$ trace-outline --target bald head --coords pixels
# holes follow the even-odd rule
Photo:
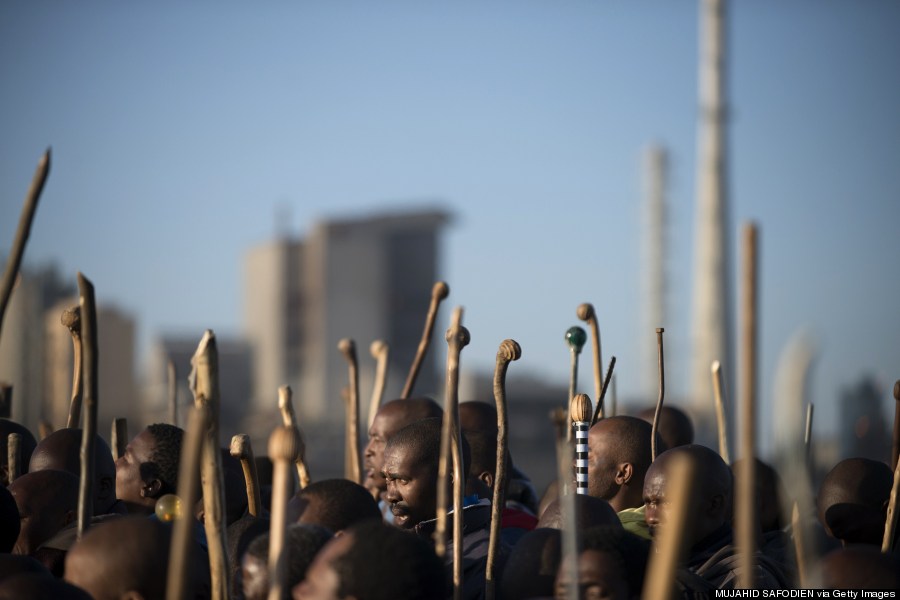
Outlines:
[[[821,485],[818,496],[818,504],[819,518],[829,534],[845,543],[853,543],[881,545],[887,505],[892,484],[892,475],[888,466],[883,463],[863,458],[851,458],[840,462],[827,474]]]
[[[364,459],[366,471],[366,487],[376,489],[382,494],[386,488],[386,483],[382,474],[384,448],[388,440],[401,429],[416,421],[429,418],[442,417],[443,412],[440,406],[432,399],[425,397],[393,400],[382,405],[377,412],[368,433],[369,441],[364,451]]]
[[[690,547],[725,524],[729,518],[733,484],[733,476],[729,467],[715,451],[700,445],[688,445],[674,448],[660,454],[647,471],[644,484],[645,519],[653,536],[659,527],[665,526],[671,498],[670,477],[671,466],[676,457],[682,457],[692,464],[695,477],[692,498],[688,513],[692,517],[687,524],[686,532]]]
[[[692,444],[694,439],[694,428],[690,417],[682,410],[670,405],[663,405],[660,412],[658,427],[658,432],[666,447],[670,449],[679,446]],[[639,417],[652,425],[655,413],[655,407],[644,409],[639,413]]]
[[[65,428],[53,432],[38,443],[32,455],[28,468],[29,472],[48,470],[56,470],[67,471],[79,478],[81,470],[80,453],[82,438],[82,429]],[[95,435],[95,458],[94,462],[93,503],[94,515],[108,514],[116,500],[115,491],[115,465],[109,446],[100,435]]]
[[[30,555],[59,531],[75,520],[77,507],[78,477],[64,471],[47,470],[33,473],[28,473],[15,480],[8,488],[16,503],[21,519],[21,526],[14,550],[16,554]]]
[[[73,546],[66,557],[65,570],[65,580],[89,592],[95,600],[113,600],[125,597],[128,593],[140,595],[134,598],[161,598],[165,596],[167,560],[171,539],[171,527],[159,521],[140,517],[125,517],[103,523],[89,529],[82,539]]]
[[[586,495],[574,495],[576,514],[576,526],[579,531],[601,525],[622,528],[621,523],[616,513],[606,501]],[[564,520],[562,503],[557,499],[550,503],[540,517],[537,528],[562,529]]]
[[[5,486],[9,484],[9,471],[7,445],[8,436],[12,433],[17,433],[21,435],[20,450],[21,448],[21,459],[17,469],[20,474],[27,472],[29,461],[36,445],[36,440],[30,431],[22,425],[14,421],[0,417],[0,448],[3,448],[0,452],[0,483]]]
[[[590,429],[588,441],[589,450],[588,463],[588,495],[608,501],[616,512],[629,508],[635,508],[641,505],[644,478],[651,461],[651,443],[652,427],[644,420],[628,416],[616,416],[600,420]],[[660,448],[666,448],[663,444],[659,443]]]

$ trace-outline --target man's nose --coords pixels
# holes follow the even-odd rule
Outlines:
[[[388,481],[386,489],[384,496],[385,501],[391,503],[396,502],[402,500],[402,496],[398,492],[395,484],[389,481]]]

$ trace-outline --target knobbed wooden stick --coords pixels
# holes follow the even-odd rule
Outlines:
[[[70,409],[66,428],[78,428],[82,403],[83,386],[82,381],[82,360],[83,352],[81,334],[81,328],[80,305],[63,311],[61,317],[61,324],[69,330],[73,344],[73,368],[72,389],[70,403]]]
[[[2,330],[3,319],[16,281],[24,251],[30,232],[36,208],[50,168],[50,149],[48,148],[40,160],[34,175],[23,206],[14,241],[7,262],[0,288],[0,330]]]
[[[7,453],[8,463],[8,484],[10,484],[21,475],[20,471],[21,459],[21,442],[22,436],[18,433],[10,433],[8,436]]]
[[[607,370],[607,374],[598,399],[597,404],[590,422],[591,426],[601,419],[603,416],[603,412],[604,400],[611,383],[614,381],[614,371],[616,363],[616,357],[612,356]],[[611,417],[615,415],[615,402],[613,401],[611,413]]]
[[[754,587],[754,557],[756,545],[755,448],[756,423],[755,416],[757,369],[757,307],[758,297],[757,274],[757,227],[750,222],[742,227],[742,311],[741,316],[742,348],[741,363],[742,367],[740,407],[741,415],[741,450],[742,465],[738,472],[736,508],[736,525],[735,539],[739,554],[739,564],[741,568],[736,583],[738,588],[749,589]]]
[[[896,469],[900,455],[900,380],[896,380],[893,390],[893,394],[895,401],[895,410],[892,439],[892,459],[891,461],[892,469]]]
[[[651,450],[652,460],[656,460],[658,454],[657,449],[657,439],[658,425],[665,394],[664,348],[663,345],[663,338],[664,328],[656,328],[658,347],[659,392],[652,425],[651,442]]]
[[[595,389],[595,396],[598,400],[598,419],[603,418],[603,408],[599,401],[604,383],[602,368],[601,339],[595,309],[591,303],[582,303],[576,310],[577,317],[581,320],[587,323],[591,330],[592,335],[593,365]]]
[[[111,436],[113,458],[116,460],[125,454],[126,449],[129,439],[127,422],[127,418],[115,418],[112,425]]]
[[[358,364],[355,343],[352,339],[344,338],[338,342],[338,349],[348,362],[349,380],[349,401],[347,405],[345,445],[345,478],[357,483],[361,483],[361,472],[358,423],[359,425],[359,387]]]
[[[80,455],[81,463],[81,476],[79,490],[77,529],[79,540],[90,524],[93,513],[93,486],[96,443],[98,388],[99,383],[98,372],[98,347],[96,309],[93,284],[79,272],[77,276],[78,281],[83,351],[82,370],[84,415]]]
[[[208,329],[204,334],[192,359],[192,392],[194,396],[195,406],[207,406],[210,411],[203,444],[201,467],[201,478],[203,489],[204,523],[209,553],[211,585],[211,599],[216,600],[227,600],[229,596],[229,571],[226,550],[227,544],[224,519],[225,503],[221,456],[218,443],[220,394],[219,389],[217,344],[214,333]],[[187,505],[182,508],[189,512],[193,510],[193,506]]]
[[[579,356],[586,341],[586,332],[581,327],[573,326],[566,331],[565,338],[570,350],[571,360],[571,364],[569,388],[569,392],[566,407],[576,393],[578,373],[578,362]]]
[[[894,469],[894,474],[892,488],[890,494],[883,537],[882,550],[883,553],[891,553],[894,547],[894,538],[897,526],[898,517],[897,508],[897,499],[900,492],[900,465]]]
[[[568,433],[571,429],[568,410],[561,408],[551,411],[550,416],[555,432],[557,467],[557,480],[560,508],[563,520],[562,535],[562,559],[561,568],[566,570],[565,580],[569,583],[566,587],[566,600],[578,600],[578,571],[577,567],[578,547],[578,534],[576,524],[576,506],[574,496],[571,492],[571,482],[572,448]]]
[[[462,315],[462,307],[457,307],[453,313],[450,326],[445,336],[448,343],[447,378],[438,473],[437,502],[437,521],[435,535],[436,551],[439,557],[444,557],[446,553],[446,541],[448,494],[448,477],[451,464],[453,471],[453,540],[454,544],[453,561],[453,583],[455,600],[461,599],[463,582],[462,569],[462,537],[463,517],[462,500],[465,477],[462,466],[461,450],[461,435],[458,425],[458,405],[459,361],[462,348],[469,344],[470,338],[468,330],[461,325]]]
[[[426,354],[431,339],[435,321],[440,304],[449,294],[449,287],[444,281],[438,281],[433,285],[430,303],[422,336],[412,365],[405,384],[401,393],[400,398],[405,399],[409,398],[411,394]]]
[[[166,600],[187,600],[191,595],[189,590],[191,579],[192,544],[194,537],[194,520],[193,509],[198,499],[200,478],[199,469],[210,411],[205,404],[190,409],[181,451],[178,476],[178,494],[180,499],[181,513],[174,523],[171,543],[166,593]]]
[[[500,345],[496,357],[493,385],[493,391],[497,412],[497,422],[498,426],[495,476],[494,478],[491,525],[485,575],[486,584],[485,595],[487,600],[493,600],[496,594],[496,586],[495,571],[497,554],[499,550],[502,519],[502,512],[505,505],[505,490],[508,479],[508,422],[505,383],[509,363],[521,358],[521,349],[518,343],[511,339],[506,339]]]
[[[569,415],[574,432],[575,444],[575,470],[576,494],[586,495],[588,491],[588,433],[590,425],[592,409],[590,397],[585,394],[576,394],[570,402]]]
[[[694,466],[685,456],[673,456],[666,479],[671,489],[667,491],[666,500],[671,503],[671,508],[666,516],[665,522],[654,537],[653,543],[655,547],[651,551],[642,596],[642,600],[667,600],[675,597],[675,577],[678,566],[686,547],[686,524],[690,514],[691,496],[693,492],[695,475]]]
[[[717,421],[719,453],[725,463],[731,465],[728,446],[727,429],[727,425],[724,407],[724,392],[725,388],[723,375],[720,361],[714,360],[711,366],[716,417]]]
[[[240,460],[245,480],[246,491],[248,500],[248,512],[253,516],[260,516],[261,510],[261,504],[260,489],[257,471],[249,435],[245,434],[238,434],[233,436],[230,445],[230,455]]]
[[[272,503],[268,561],[269,579],[268,600],[284,600],[287,596],[287,569],[289,558],[289,550],[285,543],[287,524],[287,505],[292,492],[291,464],[295,463],[300,451],[301,444],[296,429],[290,426],[283,426],[275,429],[270,436],[268,444],[268,453],[273,462],[273,480]]]
[[[284,426],[292,427],[296,431],[300,445],[298,454],[295,463],[296,469],[298,476],[298,483],[301,490],[310,484],[310,480],[309,469],[305,463],[305,442],[297,421],[293,406],[292,397],[292,390],[290,386],[285,385],[278,388],[278,404],[282,417]]]
[[[377,412],[382,402],[386,383],[389,362],[390,348],[388,344],[382,340],[374,340],[370,346],[370,354],[376,361],[376,369],[373,390],[370,402],[368,416],[368,427],[371,427]]]
[[[172,425],[178,426],[177,395],[178,397],[177,372],[173,359],[169,358],[167,362],[168,405],[169,409],[169,420]]]

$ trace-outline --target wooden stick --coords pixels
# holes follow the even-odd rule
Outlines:
[[[126,448],[129,440],[127,418],[115,418],[112,425],[111,436],[111,442],[113,457],[116,460],[125,454]]]
[[[892,439],[892,457],[891,461],[892,469],[896,469],[900,455],[900,380],[896,380],[893,390],[893,394],[895,401],[895,410]]]
[[[666,600],[674,598],[676,572],[686,547],[686,524],[690,515],[691,496],[694,486],[695,473],[694,466],[687,457],[677,455],[672,457],[669,473],[666,479],[670,487],[666,494],[666,500],[671,503],[671,509],[668,514],[664,526],[660,528],[653,541],[654,548],[651,549],[642,597],[643,600]]]
[[[82,379],[82,360],[83,352],[81,334],[81,328],[80,305],[63,311],[61,317],[61,324],[69,330],[73,344],[73,368],[72,389],[70,403],[70,409],[66,428],[78,428],[82,403],[83,388]]]
[[[376,361],[376,369],[373,390],[370,402],[368,416],[368,427],[371,428],[373,422],[376,414],[382,402],[386,384],[389,361],[390,349],[389,345],[382,340],[374,340],[370,346],[370,354]]]
[[[52,424],[45,419],[41,419],[38,423],[39,435],[41,440],[42,440],[49,436],[54,430]]]
[[[269,438],[268,453],[273,462],[273,474],[272,503],[268,561],[269,581],[268,600],[283,600],[288,594],[287,582],[289,555],[289,549],[285,544],[287,525],[286,515],[288,502],[292,493],[291,463],[295,463],[300,451],[301,444],[296,429],[290,426],[283,426],[275,429]]]
[[[593,365],[595,389],[595,396],[598,400],[598,407],[599,415],[598,419],[603,418],[603,407],[599,402],[604,384],[604,380],[602,368],[601,339],[595,309],[591,303],[582,303],[576,310],[577,317],[581,320],[587,323],[591,330],[592,335]]]
[[[499,550],[502,514],[505,504],[505,490],[508,480],[508,423],[505,381],[509,363],[521,358],[521,349],[518,343],[511,339],[506,339],[500,345],[496,357],[493,385],[493,391],[497,412],[497,421],[498,427],[495,475],[493,485],[492,516],[485,575],[486,584],[485,595],[487,600],[494,600],[496,593],[496,578],[495,574],[497,554]]]
[[[18,274],[25,248],[30,232],[36,208],[50,168],[50,149],[48,148],[40,160],[34,175],[23,206],[14,241],[7,262],[0,288],[0,330],[2,330],[2,323]]]
[[[285,385],[278,388],[278,403],[280,411],[282,415],[283,425],[293,427],[297,433],[300,445],[300,449],[295,462],[296,469],[298,476],[298,483],[301,490],[310,484],[310,477],[308,468],[305,462],[305,442],[297,421],[293,406],[292,397],[292,390],[290,386]]]
[[[8,462],[8,484],[10,484],[21,475],[20,470],[20,466],[22,461],[21,450],[21,442],[22,436],[18,433],[10,433],[8,436],[7,452]]]
[[[588,491],[588,432],[591,426],[591,418],[592,408],[590,398],[585,394],[576,394],[570,403],[569,415],[571,420],[571,425],[574,430],[575,446],[575,460],[576,494],[587,495]]]
[[[716,417],[717,421],[719,453],[725,463],[731,465],[728,445],[727,430],[727,425],[724,406],[724,396],[725,392],[724,379],[720,361],[714,360],[711,366]]]
[[[361,483],[361,462],[359,442],[359,387],[358,364],[355,343],[352,339],[344,338],[338,342],[338,349],[348,362],[349,380],[349,401],[347,405],[345,445],[345,478],[357,483]]]
[[[654,461],[658,455],[657,448],[657,436],[659,419],[664,400],[665,390],[664,353],[663,338],[664,328],[656,328],[658,347],[658,359],[659,389],[658,400],[655,409],[651,437],[651,454]]]
[[[611,385],[610,402],[610,416],[617,416],[617,392],[616,379],[614,375],[613,375],[610,377],[612,381]]]
[[[754,587],[754,557],[756,545],[755,448],[756,425],[755,418],[757,367],[757,304],[758,300],[757,273],[757,227],[750,222],[742,227],[742,301],[741,328],[742,332],[741,379],[741,451],[742,465],[738,472],[736,505],[735,509],[736,523],[735,539],[739,554],[740,569],[737,584],[738,588],[749,589]]]
[[[894,538],[897,526],[898,517],[897,508],[897,498],[900,491],[900,465],[894,469],[894,474],[892,488],[890,494],[883,537],[882,550],[883,553],[892,553],[894,545]]]
[[[792,526],[792,536],[794,540],[795,554],[800,589],[809,589],[808,566],[806,560],[807,554],[806,552],[807,546],[804,534],[804,529],[801,524],[799,508],[798,503],[794,500],[792,510],[792,516],[791,520]]]
[[[215,334],[207,328],[191,361],[193,369],[191,380],[195,406],[208,406],[209,416],[203,444],[201,467],[201,479],[203,490],[204,524],[209,552],[211,596],[212,600],[228,600],[230,588],[225,525],[225,504],[222,461],[218,440],[219,434],[219,414],[220,399],[218,369],[218,355]],[[185,511],[193,511],[193,506],[185,506]]]
[[[568,433],[571,428],[567,409],[558,408],[552,411],[550,415],[555,430],[557,462],[557,480],[560,508],[563,519],[562,536],[562,560],[560,568],[565,569],[567,582],[566,591],[566,600],[575,600],[579,599],[578,588],[578,537],[575,500],[571,490],[571,484],[572,448]]]
[[[169,412],[169,420],[172,425],[178,426],[178,414],[177,405],[178,395],[177,372],[175,364],[170,357],[167,361],[168,402]]]
[[[400,398],[405,399],[409,398],[411,394],[429,346],[431,339],[435,321],[440,304],[449,294],[449,287],[444,281],[438,281],[433,285],[430,303],[422,336],[412,365],[405,384],[401,393]]]
[[[77,522],[78,540],[88,528],[93,514],[93,485],[96,444],[97,412],[99,379],[98,374],[98,347],[96,310],[93,284],[80,271],[77,275],[78,282],[83,350],[82,369],[84,418],[82,432],[82,441],[80,453],[81,465]]]
[[[804,443],[807,461],[809,461],[811,457],[812,445],[811,446],[812,438],[812,431],[814,411],[814,404],[810,401],[807,406],[806,421],[804,435]]]
[[[253,516],[258,517],[261,513],[261,502],[260,489],[257,470],[249,435],[245,434],[238,434],[233,436],[230,445],[230,455],[240,460],[245,480],[246,490],[248,501],[248,512]]]
[[[0,418],[10,419],[12,412],[13,390],[13,386],[7,382],[0,382]]]
[[[451,463],[453,471],[453,509],[454,513],[453,532],[454,549],[453,558],[453,583],[455,600],[461,599],[463,582],[462,563],[462,535],[463,519],[462,498],[465,481],[460,453],[461,445],[461,435],[458,425],[458,402],[459,362],[461,350],[470,342],[469,331],[461,325],[462,315],[462,307],[457,307],[452,314],[451,325],[446,334],[448,345],[447,380],[438,471],[437,504],[437,521],[435,535],[436,551],[439,557],[444,557],[446,553],[446,542],[448,494],[448,479]]]
[[[603,412],[604,400],[608,389],[611,383],[614,379],[614,371],[616,363],[616,357],[612,356],[607,370],[607,374],[593,415],[590,422],[591,426],[601,419],[603,416]],[[613,404],[611,415],[615,415],[615,405]]]
[[[193,508],[197,503],[199,492],[201,455],[210,413],[209,407],[204,404],[190,409],[180,457],[178,479],[178,492],[181,502],[181,515],[174,523],[171,543],[166,593],[166,600],[188,600],[191,580],[192,543],[194,539],[194,522]]]

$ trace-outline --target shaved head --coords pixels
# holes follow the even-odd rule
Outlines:
[[[651,443],[652,427],[644,420],[628,416],[616,416],[599,420],[589,431],[588,444],[589,448],[588,465],[588,495],[608,501],[616,512],[626,509],[640,506],[645,475],[651,463]],[[658,446],[664,449],[664,445],[658,441]]]
[[[881,545],[886,514],[887,503],[892,485],[892,474],[890,468],[883,463],[863,458],[851,458],[840,462],[827,474],[821,485],[818,496],[818,504],[819,518],[829,534],[845,543],[855,543]]]
[[[729,467],[715,451],[700,445],[689,445],[674,448],[660,454],[647,471],[644,484],[645,519],[649,527],[651,535],[655,535],[658,528],[665,525],[671,498],[669,474],[674,457],[684,457],[692,464],[695,478],[693,488],[696,492],[688,511],[691,518],[687,524],[686,534],[690,547],[715,531],[727,522],[730,514],[733,484],[733,476]]]
[[[432,399],[425,397],[393,400],[384,404],[378,409],[368,433],[369,440],[364,452],[364,459],[366,471],[365,487],[372,489],[377,489],[380,495],[386,490],[386,483],[382,473],[384,448],[388,440],[401,429],[414,422],[424,419],[442,417],[443,412],[440,406]]]
[[[81,470],[80,451],[82,440],[82,429],[64,428],[52,433],[38,443],[31,457],[28,470],[34,472],[45,470],[60,470],[69,472],[79,478]],[[93,493],[94,493],[93,504],[94,515],[107,514],[116,500],[115,491],[115,464],[109,446],[100,435],[95,435],[95,451]]]
[[[8,488],[15,500],[21,519],[20,532],[15,544],[14,553],[29,555],[75,519],[76,514],[79,479],[70,473],[64,471],[49,470],[26,474],[14,481]]]
[[[593,527],[603,525],[621,529],[622,525],[616,513],[606,501],[586,495],[575,495],[576,520],[576,527],[580,531]],[[551,503],[540,516],[537,528],[563,529],[563,508],[558,498]]]

